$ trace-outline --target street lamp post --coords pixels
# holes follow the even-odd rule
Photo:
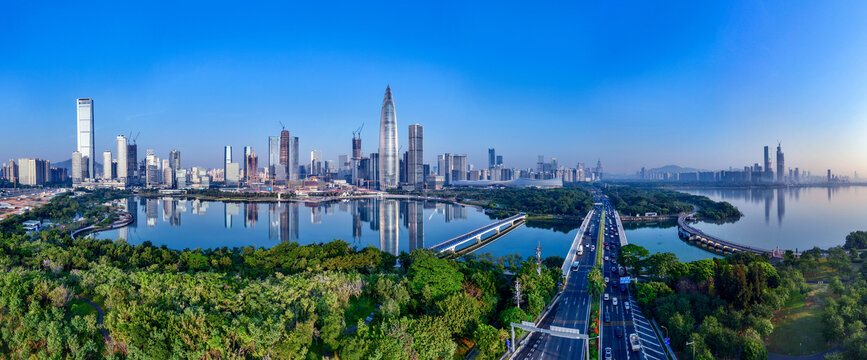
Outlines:
[[[692,359],[694,360],[695,358],[695,341],[691,341],[686,343],[687,346],[692,345],[693,354]]]
[[[670,337],[668,335],[668,331],[667,327],[666,327],[662,325],[659,326],[664,329],[665,329],[665,336],[666,338]]]

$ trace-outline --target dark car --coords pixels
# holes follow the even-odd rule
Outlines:
[[[604,322],[608,323],[612,320],[610,318],[610,314],[609,312],[605,312],[604,315]]]
[[[621,292],[626,292],[627,290],[627,288],[625,284],[621,284],[620,289]]]
[[[616,327],[615,329],[615,333],[616,337],[623,337],[624,333],[623,328],[621,327]]]

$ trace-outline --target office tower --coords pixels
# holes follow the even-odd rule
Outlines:
[[[292,140],[290,153],[291,163],[290,168],[291,180],[298,180],[299,162],[299,137],[293,137]]]
[[[497,155],[496,157],[496,161],[495,165],[502,165],[503,163],[503,156],[501,155]]]
[[[310,169],[308,173],[314,176],[322,175],[322,169],[321,171],[322,163],[322,154],[320,150],[312,150],[310,154]]]
[[[117,178],[122,182],[127,182],[128,180],[129,169],[128,166],[128,146],[126,137],[122,135],[118,135],[116,139],[117,155]]]
[[[252,183],[258,178],[257,174],[258,164],[258,158],[253,151],[251,147],[249,150],[250,152],[245,159],[245,169],[246,167],[245,173],[246,179]],[[245,153],[247,149],[245,146]]]
[[[225,177],[225,182],[227,186],[236,186],[239,184],[240,176],[239,178],[240,168],[238,163],[227,163],[226,166],[226,171],[224,175]]]
[[[112,155],[111,151],[107,150],[103,152],[103,179],[106,180],[111,180],[112,178],[111,163],[112,165]]]
[[[379,163],[380,161],[380,157],[379,153],[371,153],[369,159],[368,180],[371,188],[372,187],[378,188],[380,179],[380,167]]]
[[[772,171],[771,168],[771,163],[769,151],[769,147],[768,146],[764,146],[764,162],[763,164],[765,173]]]
[[[232,147],[230,146],[225,146],[224,149],[224,179],[228,180],[228,164],[232,163]]]
[[[172,150],[169,154],[169,166],[172,170],[173,172],[177,172],[181,167],[181,157],[180,151],[176,150]]]
[[[453,154],[452,157],[451,181],[463,181],[467,180],[467,174],[468,170],[467,163],[467,154]]]
[[[338,166],[340,171],[344,171],[349,169],[350,165],[348,155],[339,155],[338,158]]]
[[[245,178],[249,178],[249,171],[247,165],[247,159],[252,153],[252,148],[249,146],[244,146],[243,149],[243,158],[244,160],[242,161],[243,175]],[[257,170],[253,169],[251,170],[254,172]]]
[[[596,169],[596,179],[601,181],[603,170],[601,162],[601,159],[598,159]]]
[[[290,132],[285,129],[281,131],[280,142],[280,151],[279,164],[283,169],[284,179],[290,180],[293,172],[290,167],[291,153],[291,144],[292,140],[291,139]]]
[[[827,171],[827,181],[830,182],[831,182],[832,178],[831,171],[829,168]]]
[[[87,173],[85,178],[91,178],[95,177],[95,169],[94,165],[95,159],[93,105],[93,100],[89,98],[81,98],[76,100],[77,108],[77,151],[81,153],[83,166],[82,171]]]
[[[379,190],[385,190],[397,187],[398,179],[398,135],[394,100],[389,86],[387,86],[386,92],[383,100],[381,112],[380,134],[379,145]]]
[[[777,168],[777,182],[784,182],[785,178],[784,155],[781,149],[781,145],[779,142],[778,145],[776,154]]]
[[[72,153],[71,162],[72,173],[71,176],[74,183],[80,183],[83,178],[83,169],[82,156],[79,151],[75,151]]]
[[[137,159],[137,144],[129,144],[127,147],[127,172],[128,182],[135,184],[139,183],[140,175],[139,169],[139,165]]]
[[[800,178],[800,172],[799,168],[796,167],[794,170],[794,182],[799,182]]]
[[[438,155],[437,160],[438,161],[437,168],[437,176],[443,176],[444,183],[448,185],[451,183],[452,165],[452,157],[450,153],[446,153],[442,155]]]
[[[407,161],[408,177],[407,182],[413,185],[415,190],[419,190],[424,188],[425,177],[423,163],[423,127],[417,123],[409,126],[408,135],[409,133],[408,154]]]
[[[285,167],[281,165],[281,153],[280,155],[281,147],[281,138],[277,136],[269,136],[269,142],[268,171],[270,179],[279,180],[285,180]]]
[[[404,151],[400,156],[399,161],[399,184],[406,184],[408,180],[408,151]]]
[[[160,172],[160,183],[173,187],[174,173],[171,167],[169,159],[161,159]]]
[[[488,151],[488,169],[492,169],[496,164],[496,158],[495,149],[493,148],[489,148]]]
[[[354,136],[352,140],[352,159],[357,160],[361,159],[362,157],[361,141],[360,134],[355,136]]]

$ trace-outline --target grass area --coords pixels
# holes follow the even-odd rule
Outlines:
[[[76,314],[81,316],[85,316],[90,314],[97,315],[97,310],[92,306],[79,299],[71,299],[68,303],[72,312]]]
[[[603,209],[600,222],[598,235],[596,263],[597,266],[601,266],[603,263],[604,245],[605,219],[605,214]]]
[[[836,269],[831,268],[827,263],[827,259],[819,259],[819,266],[811,271],[804,272],[804,277],[806,281],[823,281],[827,282],[831,277],[836,276],[837,272]]]
[[[366,297],[357,298],[350,302],[350,306],[346,310],[344,316],[347,326],[355,325],[359,319],[364,319],[374,311],[376,304],[372,298],[364,296]]]
[[[774,327],[772,334],[765,339],[766,345],[770,353],[793,356],[816,354],[831,348],[832,347],[823,340],[821,315],[825,297],[825,286],[813,286],[811,291],[806,294],[798,294],[791,297],[783,308],[776,312],[772,320]]]

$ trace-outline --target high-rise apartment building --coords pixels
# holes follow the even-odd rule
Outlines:
[[[379,151],[379,189],[384,190],[391,189],[397,187],[398,183],[399,158],[398,157],[398,132],[396,118],[395,105],[390,86],[387,86],[386,92],[383,101],[381,111]]]
[[[468,167],[467,166],[467,154],[453,154],[452,157],[452,172],[451,181],[463,181],[467,180]]]
[[[414,124],[409,126],[408,135],[409,133],[408,151],[406,164],[407,170],[407,183],[412,184],[415,190],[419,190],[424,188],[425,175],[423,171],[423,127],[418,124]]]
[[[78,151],[73,151],[71,158],[71,168],[72,172],[71,177],[74,184],[80,183],[83,179],[83,171],[84,173],[83,164],[83,159],[81,153]]]
[[[9,164],[7,168],[6,178],[10,183],[15,184],[18,182],[18,167],[14,160],[15,159],[10,159]]]
[[[76,100],[77,108],[77,151],[81,153],[82,158],[83,172],[87,172],[85,178],[94,178],[96,174],[95,169],[94,122],[93,100],[89,98],[80,98]]]
[[[298,180],[299,168],[299,137],[293,137],[292,139],[290,155],[291,161],[290,170],[291,180]]]
[[[116,139],[117,155],[117,178],[122,182],[128,182],[129,167],[128,164],[128,145],[127,138],[122,135],[118,135]]]
[[[18,165],[19,183],[22,185],[29,185],[31,186],[44,185],[46,181],[51,177],[46,175],[51,173],[49,170],[50,166],[48,161],[39,159],[34,159],[20,158],[18,161]]]
[[[105,180],[109,180],[113,179],[112,174],[112,154],[110,150],[103,151],[103,171],[102,178]]]

